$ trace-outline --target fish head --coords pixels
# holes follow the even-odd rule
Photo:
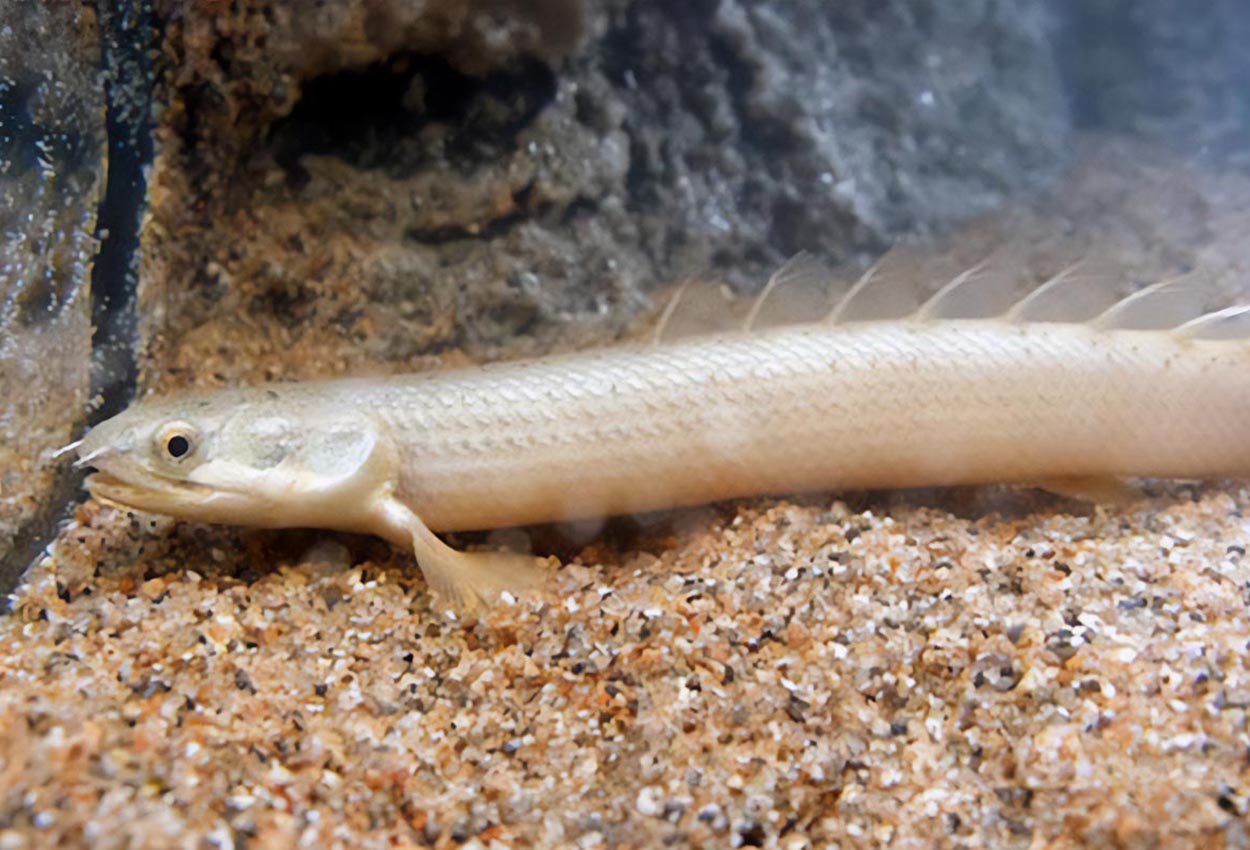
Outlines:
[[[95,468],[86,483],[93,496],[129,508],[191,520],[269,527],[305,526],[367,531],[369,511],[394,474],[393,453],[376,420],[356,407],[315,400],[306,390],[294,393],[258,388],[139,403],[91,429],[77,448],[77,466]]]

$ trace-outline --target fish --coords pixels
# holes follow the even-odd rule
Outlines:
[[[268,384],[141,401],[89,431],[74,449],[93,497],[126,508],[198,521],[260,527],[308,527],[376,535],[413,552],[431,591],[452,611],[469,614],[543,583],[550,562],[524,553],[456,550],[436,533],[605,517],[735,498],[820,491],[1002,483],[1035,486],[1094,500],[1115,498],[1130,478],[1236,478],[1250,474],[1250,307],[1205,308],[1210,295],[1184,278],[1164,281],[1124,297],[1068,268],[1020,297],[1002,272],[978,266],[958,275],[917,306],[899,307],[892,278],[876,266],[822,309],[813,297],[833,276],[817,259],[801,254],[777,271],[741,325],[706,328],[706,298],[690,325],[680,304],[701,300],[680,290],[653,339],[585,351],[411,375]]]

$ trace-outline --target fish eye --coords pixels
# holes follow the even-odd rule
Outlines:
[[[166,459],[177,462],[185,459],[194,453],[197,445],[197,436],[194,428],[186,423],[177,422],[166,424],[157,435],[158,448]]]

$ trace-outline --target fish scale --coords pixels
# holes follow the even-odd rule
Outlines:
[[[402,449],[401,497],[435,529],[469,529],[639,511],[761,493],[871,486],[917,486],[1006,481],[1038,481],[1059,476],[1201,476],[1250,472],[1250,441],[1228,438],[1242,431],[1224,426],[1250,415],[1250,374],[1244,345],[1180,339],[1158,332],[1096,330],[1072,324],[1017,325],[969,320],[786,328],[749,336],[719,336],[656,348],[638,347],[501,365],[463,380],[457,371],[403,383],[384,408],[360,401],[385,423]]]

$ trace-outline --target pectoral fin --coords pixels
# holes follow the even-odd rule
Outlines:
[[[497,603],[503,591],[517,596],[524,591],[541,585],[544,580],[543,566],[547,560],[529,555],[510,552],[463,552],[452,548],[437,537],[418,516],[397,501],[386,506],[387,524],[392,530],[388,537],[395,537],[394,531],[398,525],[408,534],[419,566],[430,588],[444,604],[460,614],[480,612]]]

